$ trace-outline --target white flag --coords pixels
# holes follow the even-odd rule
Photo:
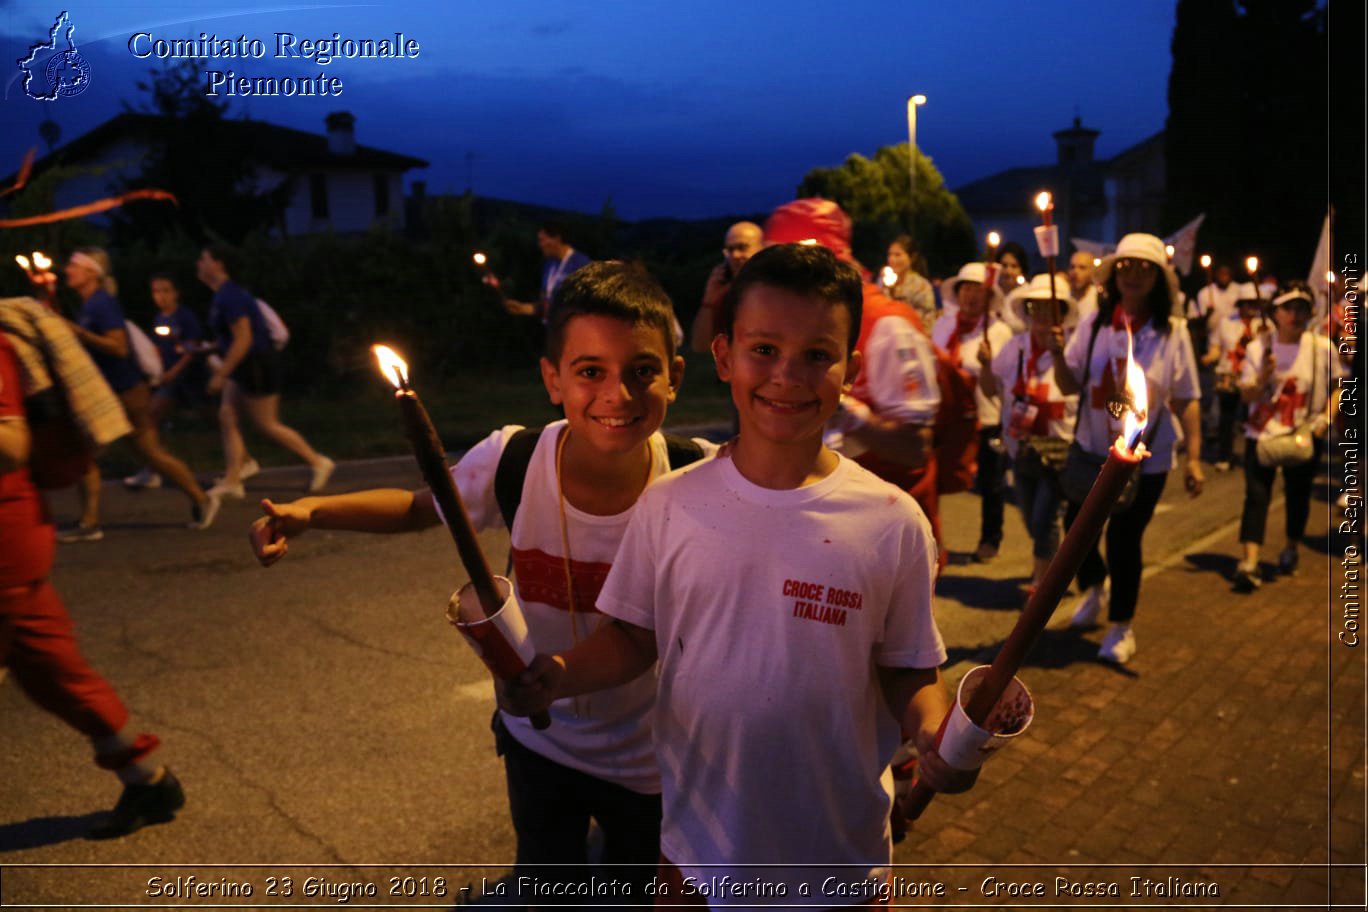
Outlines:
[[[1196,239],[1198,231],[1205,217],[1204,212],[1165,239],[1166,244],[1174,246],[1172,265],[1185,276],[1191,271],[1196,245]]]
[[[1111,244],[1079,238],[1071,238],[1071,242],[1077,250],[1090,254],[1097,258],[1101,258],[1109,256],[1117,250],[1115,244]]]
[[[1317,318],[1322,318],[1327,311],[1330,296],[1332,292],[1329,286],[1328,276],[1331,269],[1330,252],[1330,215],[1327,211],[1308,277],[1308,285],[1317,297]]]

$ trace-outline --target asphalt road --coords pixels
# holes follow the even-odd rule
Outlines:
[[[306,869],[205,868],[205,864],[339,865],[313,872],[337,882],[373,881],[384,897],[391,876],[414,875],[393,901],[448,905],[478,894],[482,877],[498,878],[514,854],[500,771],[488,726],[493,701],[484,669],[441,616],[447,599],[465,578],[445,531],[390,537],[316,531],[296,541],[285,561],[267,570],[255,564],[244,537],[258,498],[290,499],[301,494],[303,470],[269,470],[250,482],[248,503],[229,503],[211,531],[185,531],[183,497],[166,489],[133,494],[107,484],[105,541],[61,548],[55,579],[74,617],[85,654],[114,684],[133,712],[132,731],[157,731],[165,743],[160,755],[182,778],[189,800],[178,821],[111,842],[86,842],[82,834],[118,796],[113,778],[94,769],[82,739],[28,702],[9,679],[0,686],[0,865],[141,865],[145,867],[10,867],[0,870],[0,904],[141,904],[175,901],[148,896],[148,880],[189,875],[253,883],[255,901],[264,900],[269,875],[303,881]],[[1014,622],[1029,568],[1028,543],[1017,514],[1008,507],[1006,547],[998,561],[982,566],[964,560],[977,542],[978,499],[966,493],[943,502],[952,562],[938,588],[938,620],[952,655],[951,681],[1000,641]],[[1213,476],[1206,496],[1189,503],[1175,480],[1146,539],[1151,572],[1161,572],[1206,538],[1232,537],[1243,481],[1236,473]],[[418,484],[410,460],[343,464],[331,490]],[[492,566],[504,566],[507,537],[491,532],[482,537]],[[59,520],[75,518],[74,499],[66,495],[53,502]],[[393,865],[457,864],[465,869],[394,871]],[[445,877],[442,897],[425,875]]]

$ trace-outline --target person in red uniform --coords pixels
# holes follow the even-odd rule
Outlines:
[[[125,735],[128,711],[108,682],[90,667],[77,648],[72,621],[49,578],[55,552],[55,527],[28,469],[32,446],[17,356],[7,336],[0,332],[0,660],[18,686],[38,706],[63,720],[91,740],[97,765],[116,774],[125,787],[112,813],[91,832],[93,839],[126,835],[148,824],[170,820],[185,801],[181,785],[170,770],[149,760],[160,742],[154,734]]]

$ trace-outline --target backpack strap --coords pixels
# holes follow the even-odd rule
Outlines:
[[[495,496],[506,527],[510,532],[521,501],[524,483],[531,459],[544,427],[520,429],[510,437],[500,458],[495,474],[494,482]],[[704,449],[692,439],[671,434],[664,434],[669,468],[673,470],[695,463],[704,457]]]
[[[538,441],[544,427],[525,428],[514,433],[507,442],[496,469],[494,481],[495,497],[506,527],[511,532],[513,521],[521,501],[526,474]]]
[[[704,450],[698,443],[689,438],[667,433],[663,434],[666,444],[668,465],[670,470],[678,469],[694,463],[702,459],[704,455]]]

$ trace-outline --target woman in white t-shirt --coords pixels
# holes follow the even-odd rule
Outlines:
[[[1311,291],[1298,282],[1273,301],[1276,333],[1250,342],[1240,377],[1240,392],[1249,409],[1244,464],[1246,484],[1240,531],[1243,556],[1234,576],[1235,591],[1250,592],[1259,587],[1259,552],[1264,539],[1267,515],[1277,468],[1260,465],[1257,455],[1259,439],[1285,433],[1327,409],[1327,383],[1333,357],[1328,339],[1307,329],[1313,307]],[[1302,464],[1282,466],[1285,496],[1285,544],[1278,561],[1279,572],[1290,574],[1298,567],[1298,547],[1309,516],[1311,488],[1319,460],[1314,457]],[[1328,416],[1324,415],[1310,428],[1318,437],[1328,425]]]
[[[1138,491],[1130,506],[1111,515],[1105,531],[1106,564],[1095,546],[1079,569],[1078,582],[1085,595],[1072,620],[1075,626],[1090,626],[1108,601],[1110,626],[1100,647],[1099,658],[1120,664],[1129,661],[1136,648],[1131,623],[1138,601],[1143,562],[1141,542],[1174,462],[1181,434],[1186,441],[1184,471],[1189,496],[1200,495],[1205,478],[1201,467],[1200,392],[1195,356],[1182,311],[1177,277],[1167,261],[1163,240],[1148,234],[1132,234],[1122,237],[1115,254],[1103,260],[1098,275],[1106,290],[1097,312],[1082,321],[1065,349],[1066,371],[1058,372],[1062,390],[1080,393],[1077,443],[1100,462],[1121,432],[1120,422],[1111,417],[1106,404],[1122,388],[1127,354],[1127,326],[1133,336],[1134,360],[1143,368],[1147,382],[1148,413],[1145,439],[1150,455],[1141,462]],[[1066,530],[1077,516],[1080,504],[1071,503],[1065,517]]]
[[[1013,472],[1016,501],[1033,542],[1032,589],[1039,584],[1060,543],[1059,520],[1063,496],[1055,464],[1072,438],[1079,397],[1063,393],[1055,376],[1063,362],[1065,327],[1071,302],[1065,277],[1056,275],[1052,291],[1050,275],[1039,275],[1010,295],[1007,304],[1029,331],[1012,337],[994,356],[985,341],[979,348],[980,384],[986,394],[1001,396],[1002,441]]]

